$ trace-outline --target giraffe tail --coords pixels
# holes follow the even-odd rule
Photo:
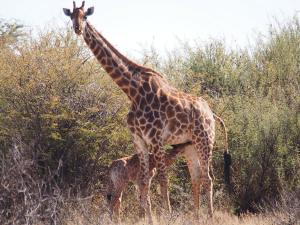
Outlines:
[[[230,172],[231,162],[232,164],[231,156],[228,149],[228,140],[227,129],[223,120],[218,116],[214,113],[214,118],[219,121],[219,122],[222,126],[224,131],[225,146],[224,155],[224,179],[225,183],[230,191],[231,187],[230,176]]]

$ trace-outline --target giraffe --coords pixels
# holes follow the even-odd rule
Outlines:
[[[174,145],[188,142],[192,142],[193,148],[195,149],[200,165],[200,173],[201,185],[209,202],[208,212],[211,217],[213,212],[212,195],[212,179],[209,173],[213,147],[215,136],[215,117],[207,102],[203,98],[191,95],[178,90],[169,84],[165,77],[152,69],[142,66],[130,60],[122,54],[87,21],[87,17],[93,14],[95,7],[90,7],[85,12],[83,0],[81,7],[77,7],[73,1],[73,11],[65,8],[63,10],[65,14],[71,18],[74,30],[77,35],[82,35],[84,40],[106,72],[110,75],[113,80],[129,98],[131,105],[127,118],[127,123],[133,137],[134,148],[138,154],[140,163],[140,203],[146,213],[149,223],[153,224],[150,198],[149,197],[150,178],[149,173],[149,152],[153,153],[157,171],[157,176],[161,189],[165,208],[171,211],[168,188],[168,179],[166,173],[166,169],[165,156],[163,146],[166,144]],[[225,159],[230,157],[228,149],[224,149],[224,157],[225,163],[229,161]],[[227,163],[225,167],[228,171],[230,165]]]

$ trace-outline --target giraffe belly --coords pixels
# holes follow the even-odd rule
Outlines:
[[[163,131],[162,134],[162,139],[164,144],[168,144],[173,145],[183,143],[187,143],[185,142],[191,141],[191,134],[188,128],[188,124],[187,123],[183,123],[178,119],[172,119],[168,121],[167,121]]]

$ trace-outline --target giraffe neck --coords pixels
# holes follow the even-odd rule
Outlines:
[[[112,78],[119,87],[124,91],[127,96],[131,99],[130,92],[130,81],[133,74],[139,71],[139,65],[138,65],[127,58],[123,55],[108,42],[93,26],[86,22],[83,34],[84,39],[86,43],[89,47],[97,59],[101,64],[105,70]]]

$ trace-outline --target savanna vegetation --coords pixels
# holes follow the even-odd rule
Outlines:
[[[103,192],[105,188],[105,174],[108,166],[114,159],[134,153],[130,133],[126,126],[126,116],[129,104],[127,98],[105,73],[82,41],[72,31],[65,28],[58,28],[40,32],[35,38],[18,23],[0,20],[0,224],[107,224],[109,220]],[[205,98],[210,104],[214,111],[224,119],[229,133],[229,146],[232,156],[232,193],[227,193],[223,180],[222,129],[218,129],[213,164],[215,180],[214,184],[214,202],[217,211],[215,225],[228,220],[228,224],[299,224],[300,218],[300,19],[296,17],[285,23],[274,23],[266,33],[257,35],[255,44],[246,48],[233,49],[226,45],[226,41],[215,40],[191,45],[185,42],[162,58],[155,50],[147,51],[138,61],[165,74],[172,84],[182,90]],[[188,172],[184,160],[180,159],[170,168],[170,195],[174,213],[162,219],[163,223],[190,224],[192,207],[191,192]],[[138,202],[135,196],[135,190],[131,187],[124,195],[123,214],[130,221],[137,220]],[[159,209],[158,193],[154,184],[152,199],[154,209]]]

